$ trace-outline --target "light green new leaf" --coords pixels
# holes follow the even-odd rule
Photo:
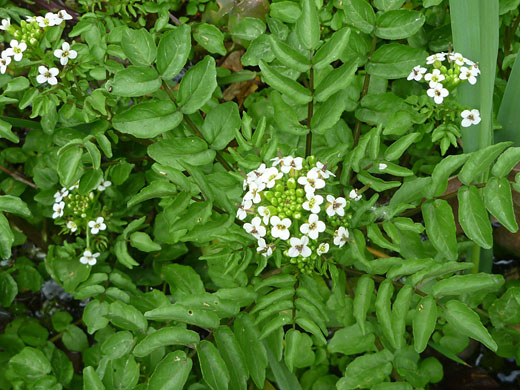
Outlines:
[[[83,373],[83,382],[84,390],[105,390],[105,387],[103,383],[93,367],[89,366],[84,368]]]
[[[133,354],[137,357],[144,357],[151,353],[156,349],[160,347],[172,345],[183,345],[192,347],[199,343],[200,339],[199,334],[193,331],[178,327],[169,327],[162,328],[148,335],[139,343],[134,347]]]
[[[259,65],[262,72],[262,77],[267,84],[291,98],[295,103],[302,104],[306,104],[312,100],[312,96],[309,90],[297,82],[281,74],[261,60]]]
[[[0,211],[2,211],[18,215],[25,217],[31,217],[32,215],[26,203],[19,198],[11,195],[0,195]]]
[[[493,351],[496,352],[497,348],[497,344],[491,336],[486,328],[482,324],[480,320],[479,315],[465,304],[457,300],[450,300],[446,305],[445,315],[448,322],[449,323],[456,327],[459,332],[468,336],[480,342]]]
[[[235,132],[241,127],[241,122],[238,107],[235,102],[225,102],[214,107],[207,115],[201,128],[204,138],[213,150],[222,150],[235,138]]]
[[[144,252],[152,252],[160,250],[161,246],[153,241],[150,236],[146,233],[142,232],[135,232],[130,235],[130,242],[131,246],[140,250]]]
[[[370,388],[374,385],[384,380],[392,371],[392,364],[393,354],[389,351],[385,349],[379,352],[371,354],[366,354],[358,357],[348,364],[345,371],[345,375],[336,384],[337,390],[353,390],[363,388]]]
[[[331,71],[317,86],[315,92],[315,100],[321,103],[337,92],[346,89],[352,81],[358,66],[357,59],[346,63]]]
[[[113,80],[109,84],[113,95],[125,97],[136,97],[150,94],[158,90],[161,86],[161,80],[154,68],[142,66],[136,66],[132,65],[116,73]]]
[[[60,154],[58,160],[57,169],[61,184],[65,187],[70,187],[78,180],[81,175],[81,158],[83,154],[83,149],[77,146],[68,147],[64,152]]]
[[[164,34],[160,41],[158,46],[157,63],[157,68],[161,77],[165,80],[169,80],[179,73],[185,65],[191,49],[191,38],[190,27],[187,23],[177,27],[172,30]]]
[[[214,332],[215,341],[219,351],[228,369],[230,376],[230,381],[229,386],[231,390],[247,390],[247,381],[249,377],[248,366],[247,368],[246,357],[236,337],[228,326],[221,326]]]
[[[241,348],[245,356],[248,370],[253,381],[258,388],[260,388],[264,386],[267,364],[268,364],[266,350],[263,343],[259,341],[259,333],[253,322],[251,316],[245,312],[241,312],[236,318],[234,322],[234,333]]]
[[[156,57],[157,49],[152,34],[143,28],[136,30],[127,28],[122,32],[121,42],[121,46],[125,55],[127,56],[134,65],[151,65]]]
[[[197,350],[201,369],[204,380],[212,390],[227,390],[230,380],[229,372],[222,357],[216,347],[211,342],[204,340],[198,345]]]
[[[269,35],[270,40],[271,48],[277,59],[284,65],[299,72],[306,72],[310,67],[310,63],[309,59],[302,55],[299,51],[284,43],[275,38],[273,35]]]
[[[300,42],[304,48],[311,50],[317,48],[320,38],[320,23],[315,1],[313,0],[302,0],[302,12],[296,23],[296,33]]]
[[[181,107],[181,111],[186,114],[191,114],[198,111],[211,97],[214,91],[217,86],[215,62],[214,58],[210,56],[206,56],[203,60],[199,62],[188,71],[184,76],[181,81],[179,89],[179,100],[178,102]]]
[[[421,12],[402,9],[398,10],[391,10],[379,15],[376,22],[376,26],[375,35],[384,39],[394,40],[407,38],[415,34],[421,28],[425,21],[425,17]]]
[[[431,291],[433,297],[439,297],[453,295],[471,294],[483,291],[496,292],[504,285],[504,276],[497,274],[479,273],[477,274],[456,275],[446,279],[441,280],[435,283]]]
[[[412,325],[413,333],[414,348],[416,352],[421,353],[425,350],[429,340],[435,329],[437,318],[437,307],[435,299],[429,295],[422,298],[418,304],[414,312]]]
[[[515,215],[511,189],[511,185],[507,178],[503,177],[499,178],[490,178],[483,191],[484,195],[484,201],[487,209],[494,217],[512,233],[516,233],[518,230],[518,226]]]
[[[177,127],[182,120],[182,114],[178,111],[173,103],[168,101],[153,100],[134,105],[130,109],[115,115],[112,121],[114,128],[125,134],[130,134],[138,138],[153,138]]]
[[[448,202],[442,199],[438,199],[433,201],[424,202],[421,208],[423,217],[425,221],[425,225],[427,234],[435,248],[448,260],[456,260],[458,256],[456,234],[456,226],[452,210]]]
[[[317,51],[312,60],[314,68],[318,70],[328,65],[339,58],[347,46],[350,37],[351,29],[347,27],[345,27],[332,34],[329,40],[324,43]]]
[[[223,42],[224,40],[224,34],[220,30],[220,29],[211,24],[203,23],[198,25],[193,33],[193,37],[197,43],[198,43],[209,52],[213,54],[216,53],[222,55],[226,55],[226,49]]]
[[[484,172],[486,172],[494,161],[507,147],[511,145],[511,142],[503,142],[501,143],[495,144],[473,152],[462,168],[459,174],[459,178],[462,183],[466,185],[470,184]]]
[[[188,357],[184,351],[177,350],[168,354],[157,364],[148,384],[148,389],[153,390],[183,390],[193,365],[192,360]]]
[[[488,249],[492,247],[493,243],[493,236],[492,229],[489,217],[478,189],[474,186],[467,187],[463,185],[459,190],[457,196],[459,203],[459,211],[458,215],[460,224],[467,236],[481,247]]]
[[[376,19],[374,10],[368,1],[364,0],[352,0],[348,1],[343,1],[342,6],[345,12],[345,18],[348,24],[350,24],[366,34],[369,34],[373,31]]]

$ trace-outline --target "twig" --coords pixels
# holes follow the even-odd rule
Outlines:
[[[14,172],[9,171],[8,169],[2,166],[0,166],[0,171],[4,172],[12,177],[17,181],[21,182],[33,188],[38,188],[35,184],[27,179],[22,175],[14,171]]]

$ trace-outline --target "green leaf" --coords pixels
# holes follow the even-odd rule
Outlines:
[[[286,23],[295,23],[301,15],[301,10],[297,2],[291,1],[281,1],[279,2],[274,2],[270,4],[270,16],[279,20]]]
[[[269,346],[267,341],[265,339],[264,344],[266,347],[267,356],[272,373],[278,386],[280,390],[301,390],[302,388],[295,374],[292,373],[287,367],[283,361],[279,360],[275,354]],[[281,338],[279,342],[282,342]]]
[[[239,23],[232,27],[230,32],[233,38],[241,40],[251,41],[255,39],[261,35],[265,33],[266,28],[265,24],[260,18],[249,17],[245,16],[247,17],[241,18]]]
[[[0,212],[0,257],[5,260],[11,256],[11,247],[14,242],[15,238],[8,221],[6,217]]]
[[[478,273],[479,274],[456,275],[439,281],[435,283],[431,291],[433,297],[439,297],[453,295],[471,294],[483,291],[496,292],[504,285],[504,277],[498,274]]]
[[[498,122],[502,125],[502,129],[496,130],[495,135],[496,141],[514,141],[516,146],[520,144],[520,134],[515,130],[517,129],[516,125],[520,120],[520,114],[516,102],[520,101],[520,57],[517,55],[508,80],[499,109],[497,117]],[[0,121],[0,134],[2,125]],[[515,8],[519,7],[515,4]]]
[[[80,181],[79,185],[78,190],[80,194],[87,194],[90,192],[95,190],[101,182],[103,178],[103,174],[102,170],[89,169],[82,175]]]
[[[191,50],[191,34],[190,27],[187,23],[177,27],[172,30],[164,34],[159,43],[157,55],[157,68],[162,78],[166,80],[170,80],[181,71],[185,64]]]
[[[466,185],[470,184],[482,174],[487,171],[493,162],[507,147],[511,145],[511,142],[504,142],[489,146],[472,153],[467,161],[462,168],[459,174],[459,178],[462,183]]]
[[[2,120],[0,120],[0,138],[4,138],[12,142],[17,143],[19,142],[19,139],[17,135],[12,132],[12,125],[9,123]]]
[[[337,390],[352,390],[362,388],[369,388],[378,383],[383,381],[392,371],[392,362],[393,357],[392,353],[385,349],[379,352],[372,354],[366,354],[356,358],[346,367],[345,374],[336,384]]]
[[[340,119],[345,108],[344,103],[344,91],[339,91],[328,99],[328,100],[318,105],[311,120],[311,129],[314,134],[323,134],[335,125]]]
[[[222,55],[226,55],[226,49],[223,42],[224,40],[224,34],[215,25],[203,23],[198,25],[193,33],[193,37],[197,43],[198,43],[209,52],[213,54],[216,53]]]
[[[347,88],[349,86],[353,79],[358,66],[357,59],[346,63],[331,71],[317,86],[315,92],[315,100],[321,103],[337,92]]]
[[[385,279],[379,286],[375,303],[376,314],[378,322],[381,327],[383,334],[393,347],[396,348],[396,343],[395,338],[392,327],[391,306],[391,301],[394,289],[393,282],[389,279]]]
[[[90,141],[86,141],[85,140],[84,145],[88,152],[91,159],[93,169],[98,170],[99,170],[101,162],[101,154],[99,150],[95,144]]]
[[[340,353],[346,355],[353,355],[373,351],[375,340],[375,335],[372,333],[364,333],[361,329],[358,324],[355,324],[336,331],[327,346],[329,353]]]
[[[144,28],[137,30],[127,28],[122,32],[121,42],[121,46],[125,55],[129,58],[133,65],[151,65],[155,59],[157,52],[153,36]]]
[[[465,304],[457,300],[452,300],[446,303],[445,315],[448,322],[457,328],[460,333],[468,336],[480,342],[496,353],[497,345],[487,330],[482,324],[478,315],[470,308]]]
[[[374,0],[374,4],[377,9],[384,11],[389,11],[387,10],[397,9],[401,8],[401,7],[405,1],[406,0]]]
[[[148,355],[158,348],[163,346],[176,345],[182,345],[192,347],[199,343],[200,339],[199,334],[193,331],[177,327],[164,327],[146,336],[134,349],[133,354],[137,357],[143,357]]]
[[[214,329],[218,327],[220,322],[219,317],[213,312],[183,305],[178,303],[165,306],[159,307],[145,313],[145,317],[151,320],[164,321],[174,320],[198,326],[202,328]]]
[[[25,217],[31,217],[32,215],[26,203],[19,198],[14,196],[8,195],[0,195],[0,211],[2,211],[18,215]]]
[[[214,150],[210,149],[205,141],[199,138],[193,137],[187,138],[179,138],[163,140],[148,146],[148,155],[161,164],[184,170],[183,166],[179,163],[185,163],[196,166],[205,165],[213,161],[216,154]]]
[[[402,39],[410,37],[419,31],[425,21],[425,16],[420,12],[403,9],[398,10],[390,10],[379,15],[377,19],[376,26],[375,35],[380,38],[392,40]]]
[[[241,312],[236,318],[234,322],[234,333],[246,359],[246,365],[253,381],[258,388],[260,388],[264,386],[267,365],[268,363],[266,350],[263,343],[259,341],[259,333],[255,326],[251,317],[247,312]]]
[[[110,84],[112,94],[116,96],[129,97],[136,97],[151,94],[156,91],[161,87],[161,80],[154,68],[142,66],[130,66],[114,74],[114,78]]]
[[[214,58],[210,56],[206,56],[202,61],[200,61],[187,72],[182,78],[179,89],[178,102],[181,107],[181,111],[185,114],[191,114],[198,111],[211,97],[214,91],[217,86],[215,62]]]
[[[105,316],[108,312],[109,308],[109,304],[106,302],[101,302],[97,300],[93,300],[88,303],[84,310],[82,319],[85,325],[87,325],[89,335],[92,334],[98,330],[103,328],[107,326],[109,321]]]
[[[130,255],[128,252],[127,244],[125,240],[121,239],[117,239],[114,246],[114,251],[116,255],[118,261],[126,267],[132,270],[133,266],[136,266],[140,264],[134,260]]]
[[[435,329],[437,321],[437,307],[435,299],[429,295],[422,298],[418,304],[414,312],[412,325],[413,333],[414,348],[416,352],[421,353],[425,350],[429,340]]]
[[[211,342],[204,340],[198,345],[197,350],[201,369],[204,380],[212,390],[227,390],[230,380],[229,372],[222,357],[215,346]]]
[[[130,235],[130,245],[144,252],[152,252],[156,251],[161,250],[161,246],[153,241],[147,233],[141,232],[135,232]]]
[[[432,185],[429,191],[429,197],[440,196],[447,190],[449,177],[470,157],[470,154],[462,154],[458,155],[451,155],[444,158],[442,160],[439,164],[436,165],[432,173]]]
[[[152,182],[148,186],[143,188],[140,192],[135,195],[128,201],[127,206],[129,208],[144,201],[151,199],[164,197],[173,195],[177,193],[177,189],[175,185],[169,182],[161,180],[156,180]]]
[[[10,358],[8,365],[10,370],[11,370],[19,376],[32,381],[43,377],[51,372],[51,365],[49,361],[42,351],[31,347],[25,347],[17,354]]]
[[[193,295],[194,296],[204,294],[205,290],[199,274],[190,266],[178,264],[169,264],[161,268],[161,276],[169,285],[171,294],[176,300],[180,300],[185,297]]]
[[[296,104],[305,104],[313,100],[310,91],[297,82],[281,74],[261,60],[259,65],[262,72],[262,77],[266,83],[275,89],[283,93],[293,100]]]
[[[246,390],[249,376],[248,368],[246,362],[246,358],[235,336],[229,327],[225,326],[221,326],[214,332],[215,341],[219,351],[228,369],[230,376],[230,380],[229,387],[233,390]]]
[[[168,354],[157,364],[148,384],[148,389],[159,390],[182,390],[187,380],[192,368],[192,360],[182,351],[178,350]]]
[[[404,285],[397,294],[392,307],[391,320],[392,328],[395,340],[396,349],[401,349],[406,343],[405,339],[406,327],[406,319],[408,312],[413,293],[413,288],[409,285]]]
[[[357,28],[364,33],[369,34],[373,31],[376,19],[374,10],[368,1],[364,0],[352,0],[342,2],[342,6],[345,12],[345,19],[347,23]]]
[[[84,368],[83,373],[83,382],[84,390],[105,390],[105,385],[104,387],[103,383],[93,367],[89,366]]]
[[[270,40],[271,48],[277,59],[284,65],[299,72],[306,72],[310,67],[310,63],[309,59],[302,55],[299,51],[284,43],[276,39],[274,35],[269,35]]]
[[[481,247],[488,249],[492,247],[493,243],[493,238],[492,229],[488,214],[486,210],[478,189],[474,186],[467,187],[463,186],[458,190],[459,211],[458,215],[460,224],[467,236]]]
[[[419,64],[423,64],[428,53],[422,49],[409,46],[397,43],[383,44],[375,51],[366,67],[369,74],[387,79],[394,79],[406,77],[414,66]]]
[[[368,275],[364,275],[359,278],[356,289],[353,304],[353,315],[358,325],[361,330],[362,334],[365,334],[365,323],[366,317],[370,307],[372,295],[375,290],[375,284],[373,279]]]
[[[209,143],[211,148],[215,150],[222,150],[235,138],[235,132],[241,127],[241,122],[237,104],[234,102],[225,102],[214,107],[207,115],[201,128],[205,140]]]
[[[339,58],[344,51],[348,44],[351,32],[350,28],[345,27],[332,34],[329,40],[324,43],[317,51],[312,59],[313,67],[318,70],[328,65]]]
[[[118,359],[124,356],[129,353],[132,349],[134,345],[135,341],[133,336],[131,332],[125,331],[121,331],[113,334],[106,338],[101,345],[101,351],[103,355],[113,360]]]
[[[129,109],[121,113],[116,114],[112,121],[114,128],[125,134],[130,134],[138,138],[153,138],[177,127],[183,119],[182,114],[178,111],[173,103],[169,101],[154,100],[141,103],[133,106]]]
[[[437,200],[424,202],[421,207],[427,234],[435,248],[448,260],[456,260],[458,256],[456,234],[456,226],[452,210],[447,201],[438,198]]]
[[[62,341],[66,348],[71,351],[81,352],[88,348],[88,342],[87,337],[81,328],[80,328],[75,325],[71,324],[67,326],[67,327],[62,337]]]
[[[6,272],[0,272],[0,303],[4,308],[8,308],[12,303],[14,299],[18,293],[18,287],[16,282],[10,274]]]
[[[302,12],[296,23],[296,33],[300,42],[304,48],[311,50],[315,49],[318,45],[320,38],[320,23],[315,1],[313,0],[302,0]]]
[[[506,177],[502,177],[498,178],[490,178],[483,190],[485,206],[493,216],[512,233],[516,233],[518,230],[518,226],[515,215],[510,182]]]
[[[78,180],[81,175],[81,158],[83,154],[82,148],[75,146],[66,149],[59,155],[57,167],[57,171],[60,178],[61,184],[65,187],[70,187]]]
[[[411,145],[419,140],[423,136],[419,133],[410,133],[400,138],[389,146],[385,151],[384,155],[384,159],[388,161],[393,161],[398,160],[402,155]]]
[[[503,153],[499,156],[491,171],[492,174],[497,177],[503,177],[507,176],[520,161],[520,147],[510,147]]]
[[[314,352],[312,350],[312,340],[310,336],[295,329],[289,329],[285,335],[285,348],[284,361],[290,371],[294,371],[295,368],[301,368],[310,366],[314,362],[315,356]]]
[[[298,116],[294,108],[286,102],[286,100],[278,92],[274,91],[270,95],[273,103],[274,113],[274,119],[276,123],[281,131],[296,135],[306,135],[310,130],[306,127],[305,127],[299,123]]]
[[[123,329],[137,332],[138,331],[144,332],[147,329],[148,325],[147,321],[141,312],[133,306],[120,302],[114,302],[110,304],[108,313],[105,317],[109,318],[113,325]]]

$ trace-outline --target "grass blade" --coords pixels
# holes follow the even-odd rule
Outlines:
[[[518,125],[520,122],[520,110],[518,110],[518,103],[520,100],[520,56],[517,56],[505,90],[499,110],[497,121],[502,125],[502,129],[495,132],[495,137],[498,142],[505,141],[513,141],[516,145],[520,145],[520,131],[518,131]]]

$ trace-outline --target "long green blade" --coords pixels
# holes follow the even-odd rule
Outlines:
[[[517,127],[520,122],[520,111],[518,108],[518,103],[520,100],[520,56],[517,56],[503,96],[498,115],[498,122],[502,125],[502,129],[495,132],[495,137],[497,142],[508,141],[513,141],[516,145],[520,145],[520,129]]]

